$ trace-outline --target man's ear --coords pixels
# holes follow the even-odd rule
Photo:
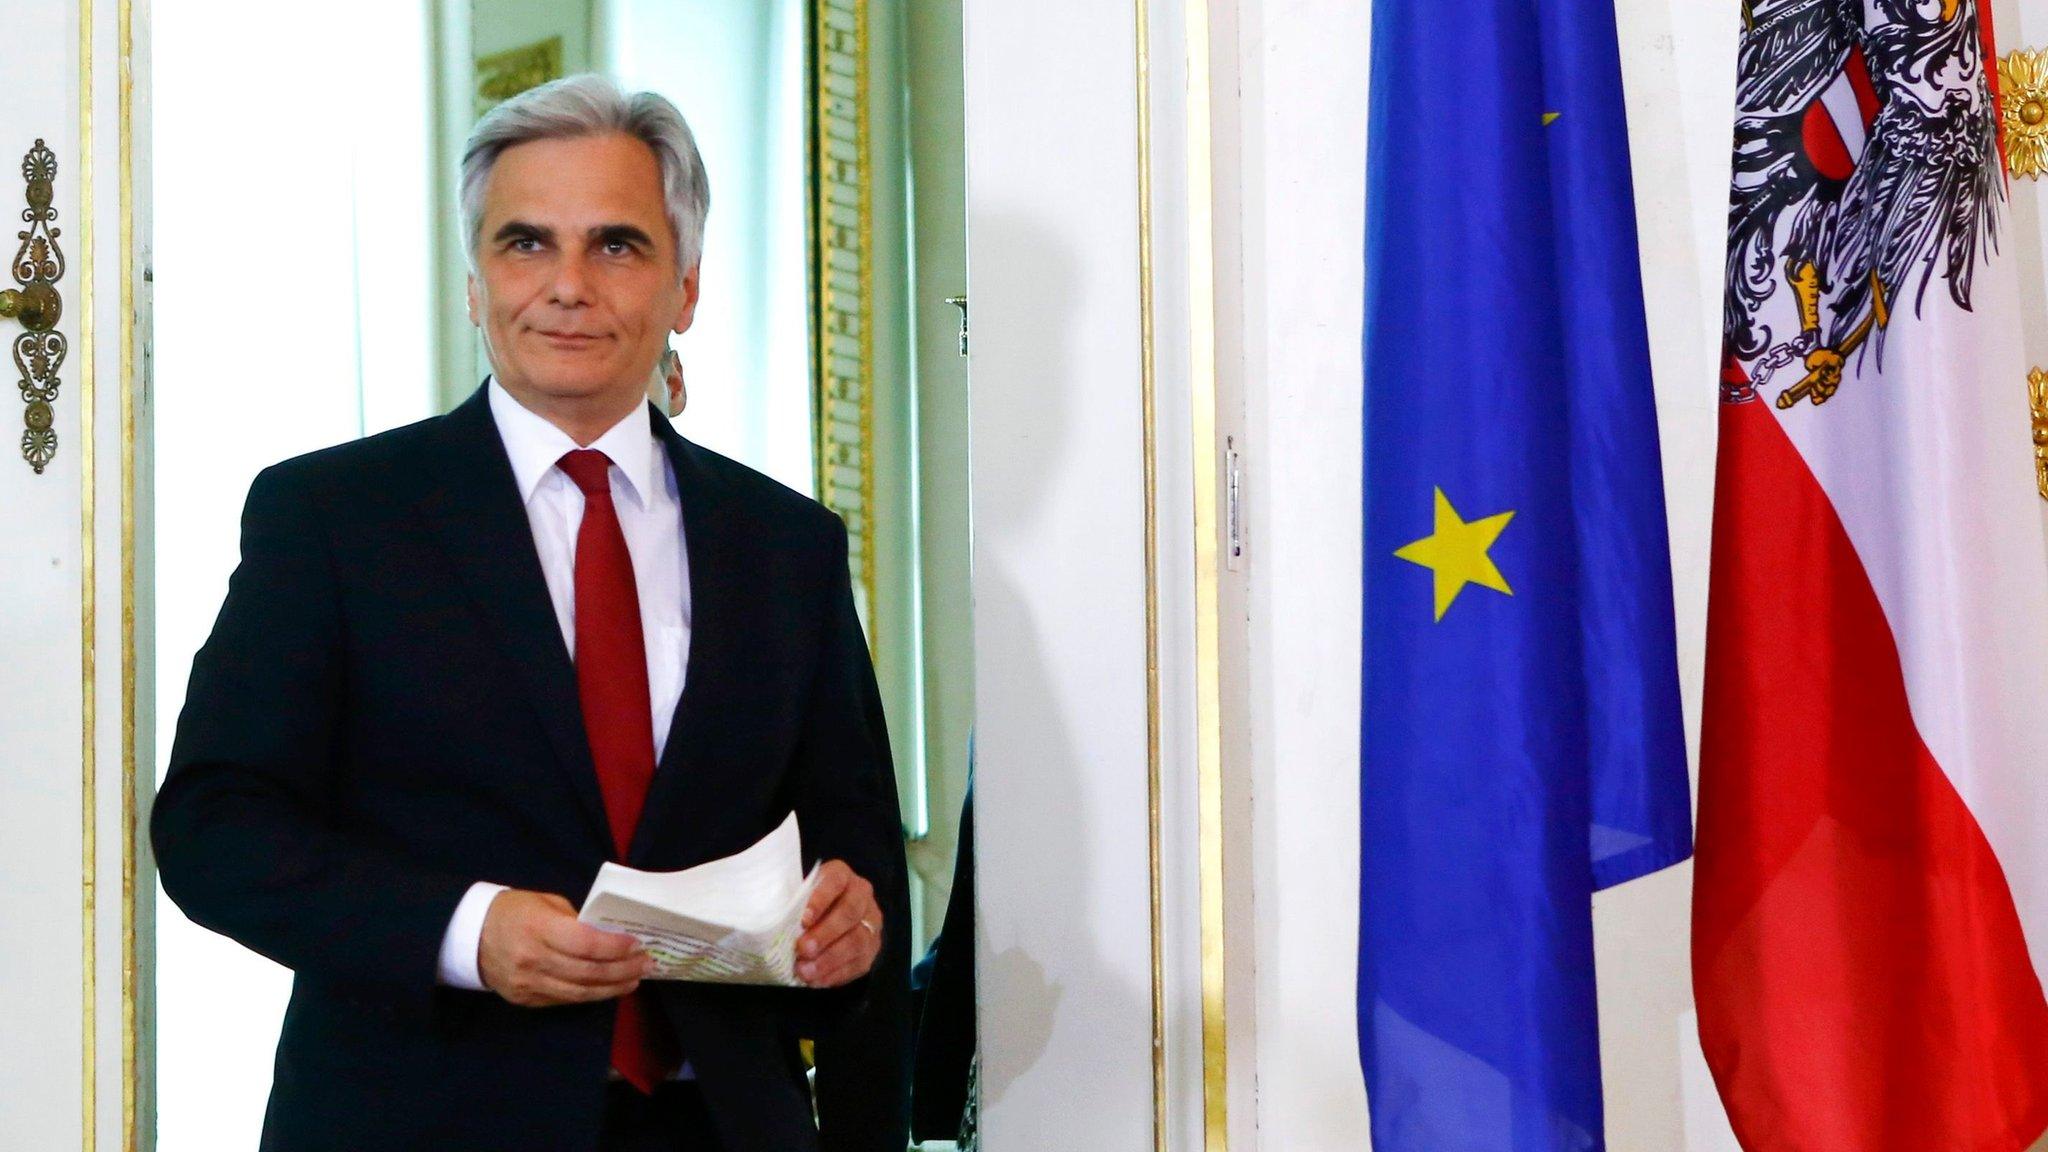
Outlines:
[[[471,272],[466,279],[466,296],[468,315],[469,319],[473,326],[480,326],[479,286],[475,274]]]
[[[695,312],[700,295],[700,284],[701,262],[689,270],[683,277],[682,288],[684,302],[672,331],[679,335],[685,333],[693,325]]]

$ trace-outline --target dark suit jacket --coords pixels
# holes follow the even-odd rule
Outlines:
[[[507,457],[481,390],[452,414],[276,465],[256,478],[243,517],[242,557],[212,635],[198,656],[151,829],[163,886],[189,917],[295,970],[296,982],[279,1043],[262,1148],[564,1152],[596,1145],[614,1005],[520,1009],[492,994],[437,986],[438,949],[452,912],[473,880],[561,894],[579,905],[611,848],[573,676]],[[765,477],[686,441],[649,409],[677,476],[688,552],[693,621],[685,688],[626,863],[641,869],[675,870],[739,851],[796,811],[807,859],[840,858],[874,883],[888,922],[884,951],[868,979],[835,992],[648,983],[694,1070],[726,1149],[903,1150],[907,1125],[907,891],[896,799],[878,694],[850,595],[845,529],[834,515]],[[820,1040],[817,1129],[796,1042]]]

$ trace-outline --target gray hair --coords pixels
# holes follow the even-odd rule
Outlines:
[[[499,156],[508,148],[535,140],[621,134],[639,139],[651,148],[659,165],[666,213],[677,248],[679,277],[696,265],[701,256],[705,221],[709,207],[708,179],[689,124],[671,102],[654,92],[624,93],[614,81],[592,73],[554,80],[509,98],[486,113],[468,136],[460,168],[459,212],[466,240],[465,252],[471,272],[475,273],[487,179]]]

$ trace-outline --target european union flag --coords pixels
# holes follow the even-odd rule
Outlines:
[[[1604,1147],[1591,923],[1591,893],[1685,858],[1691,838],[1666,529],[1612,0],[1374,0],[1367,220],[1362,856],[1358,1024],[1376,1152],[1577,1152]]]

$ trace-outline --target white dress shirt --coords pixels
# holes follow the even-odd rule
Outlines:
[[[653,743],[658,763],[683,687],[690,636],[688,563],[677,483],[669,456],[655,436],[642,406],[588,446],[609,456],[612,496],[634,571],[647,657]],[[509,458],[555,614],[571,657],[575,651],[575,549],[586,501],[579,488],[556,464],[564,455],[581,447],[554,425],[521,405],[493,379],[487,386],[490,409]],[[451,918],[439,953],[439,981],[458,988],[484,990],[477,963],[481,931],[490,903],[506,886],[481,881],[470,887]]]

